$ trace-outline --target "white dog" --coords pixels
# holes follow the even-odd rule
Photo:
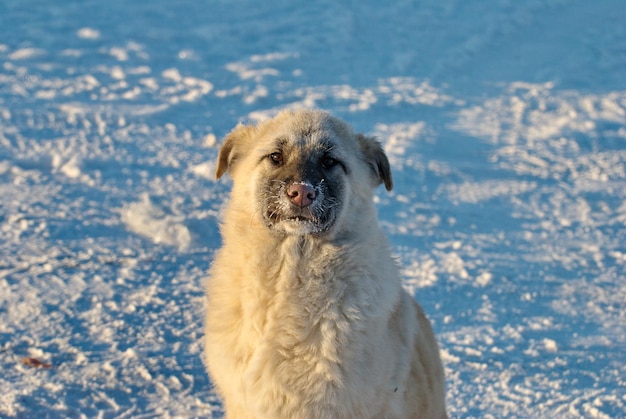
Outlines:
[[[322,111],[285,111],[257,126],[237,126],[227,137],[219,153],[216,175],[219,179],[227,170],[234,181],[231,200],[226,208],[222,228],[223,246],[217,253],[209,279],[206,331],[206,366],[223,400],[228,418],[445,418],[444,376],[437,343],[422,309],[402,288],[398,269],[376,217],[372,191],[383,182],[389,191],[393,186],[388,160],[377,140],[353,132],[346,123]]]

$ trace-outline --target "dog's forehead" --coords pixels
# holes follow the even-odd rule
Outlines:
[[[309,150],[335,148],[344,148],[352,137],[350,128],[343,122],[323,113],[315,113],[303,112],[296,114],[292,114],[289,118],[279,119],[274,127],[270,130],[272,138],[285,146],[290,145]]]

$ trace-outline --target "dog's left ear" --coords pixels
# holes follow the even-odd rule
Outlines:
[[[379,184],[383,183],[388,191],[391,191],[393,187],[393,181],[389,161],[380,143],[375,138],[366,136],[362,134],[357,134],[357,138],[361,149],[367,161],[375,175],[379,180]]]
[[[255,126],[248,126],[241,124],[239,124],[227,135],[219,151],[216,167],[215,179],[219,179],[227,170],[230,172],[237,161],[245,151],[247,145],[252,137],[255,130]]]

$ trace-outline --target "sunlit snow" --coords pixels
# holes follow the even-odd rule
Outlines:
[[[350,122],[356,130],[378,136],[391,159],[395,188],[390,194],[381,188],[375,199],[381,221],[404,273],[405,286],[424,306],[440,341],[447,377],[447,399],[450,417],[623,417],[626,411],[626,9],[622,0],[579,1],[575,0],[458,2],[453,0],[336,2],[166,1],[46,2],[7,0],[0,8],[0,417],[222,417],[222,408],[201,363],[205,274],[220,243],[217,224],[231,181],[212,179],[222,137],[239,122],[259,122],[286,107],[321,107]]]

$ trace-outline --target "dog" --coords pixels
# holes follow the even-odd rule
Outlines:
[[[233,181],[231,197],[225,208],[221,228],[223,243],[213,262],[207,284],[207,313],[205,335],[205,364],[224,406],[227,418],[334,418],[445,418],[444,373],[434,333],[420,306],[403,290],[398,266],[391,255],[390,247],[378,223],[373,200],[374,190],[383,183],[388,191],[393,187],[389,161],[377,139],[353,132],[347,123],[321,110],[284,111],[256,126],[240,124],[226,136],[216,162],[216,179],[228,172]]]

